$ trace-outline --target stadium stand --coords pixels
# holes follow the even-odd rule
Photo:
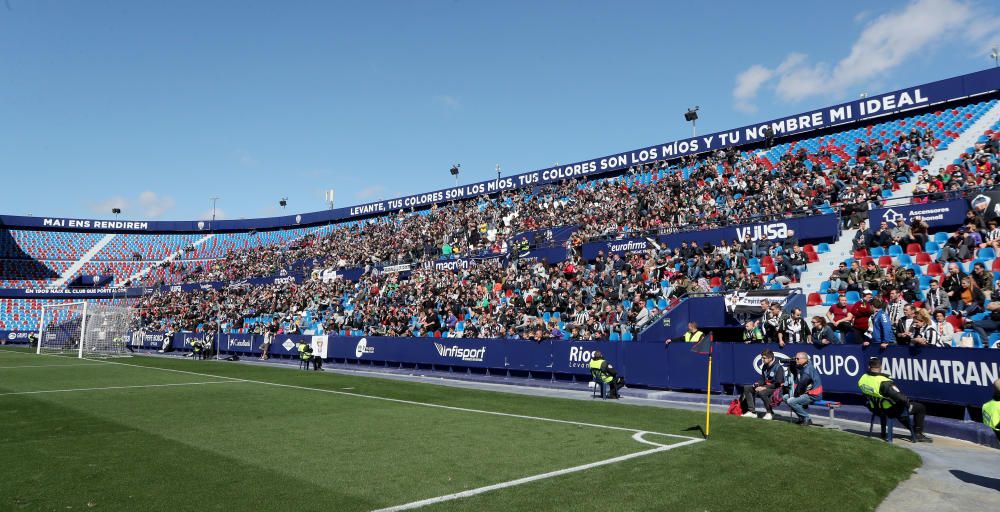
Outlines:
[[[229,282],[277,274],[294,267],[312,276],[307,282],[153,294],[138,305],[147,326],[193,329],[221,324],[233,332],[248,332],[275,321],[284,333],[298,331],[399,336],[633,339],[641,329],[686,294],[785,287],[799,282],[801,274],[830,250],[828,244],[800,244],[797,236],[778,244],[739,242],[668,248],[587,262],[578,249],[583,243],[825,213],[840,213],[845,229],[858,227],[871,205],[881,205],[903,186],[913,185],[919,201],[944,192],[924,170],[939,152],[997,105],[991,99],[809,137],[784,139],[772,147],[722,150],[692,158],[647,163],[610,178],[576,179],[362,220],[324,226],[256,232],[193,234],[118,233],[86,261],[82,258],[104,235],[10,230],[0,254],[5,288],[43,286],[85,275],[114,275],[114,283],[152,286],[213,281]],[[438,259],[504,255],[547,243],[521,234],[570,225],[578,228],[571,240],[568,260],[554,263],[500,259],[465,269],[443,272],[418,266]],[[912,267],[919,276],[936,274],[936,252],[901,245],[861,251],[846,263],[871,258],[891,272]],[[997,133],[990,131],[953,166],[969,170],[950,184],[951,189],[991,186]],[[31,301],[5,298],[7,328],[32,328]],[[364,267],[359,281],[321,279],[322,270]],[[816,307],[836,301],[837,291],[821,288],[809,292],[809,305]],[[408,276],[372,271],[382,266],[403,263],[418,265]],[[853,302],[859,289],[843,290]],[[914,298],[922,297],[925,287],[917,287]]]

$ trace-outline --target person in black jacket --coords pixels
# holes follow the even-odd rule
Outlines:
[[[742,415],[748,417],[757,417],[755,406],[755,399],[760,398],[764,405],[766,412],[762,419],[769,420],[773,418],[773,411],[771,400],[774,391],[782,386],[785,378],[784,369],[776,359],[771,349],[764,349],[761,354],[762,367],[760,371],[761,379],[754,383],[743,387],[742,401],[747,412]]]
[[[874,413],[883,414],[888,418],[897,418],[905,427],[910,428],[911,424],[915,442],[933,442],[932,439],[923,434],[926,409],[923,404],[911,401],[888,376],[882,373],[882,363],[879,357],[871,357],[868,363],[868,371],[859,382],[859,386],[867,399],[866,407]],[[868,384],[879,389],[865,389]],[[891,428],[891,424],[886,428]]]

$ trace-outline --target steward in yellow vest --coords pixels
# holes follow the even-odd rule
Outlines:
[[[1000,442],[1000,378],[994,382],[993,399],[982,406],[983,423],[992,430]]]
[[[603,354],[599,351],[595,351],[592,356],[589,366],[591,373],[595,380],[604,385],[609,386],[608,398],[619,399],[620,396],[618,392],[620,388],[624,386],[624,380],[609,362],[604,359]]]
[[[874,414],[891,418],[897,418],[909,429],[912,416],[912,429],[915,442],[932,442],[932,439],[923,434],[924,421],[926,410],[923,404],[911,401],[902,392],[889,376],[882,373],[882,366],[881,359],[873,356],[869,361],[869,370],[858,380],[858,387],[867,399],[866,407]]]

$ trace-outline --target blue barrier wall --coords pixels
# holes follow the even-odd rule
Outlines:
[[[707,357],[691,352],[689,344],[673,343],[668,346],[658,343],[584,342],[555,341],[538,343],[520,340],[452,339],[363,337],[331,337],[329,341],[329,358],[359,363],[432,365],[443,368],[474,368],[498,372],[513,371],[568,375],[589,379],[588,364],[595,350],[600,350],[630,384],[667,389],[706,390]],[[913,399],[978,407],[991,398],[991,382],[1000,376],[1000,350],[893,347],[883,350],[852,345],[825,346],[795,345],[782,349],[775,345],[731,343],[716,343],[713,352],[713,390],[718,391],[725,385],[746,384],[758,379],[759,354],[766,347],[781,355],[791,356],[798,351],[808,352],[822,377],[825,392],[859,395],[856,382],[864,372],[869,357],[882,357],[886,373],[891,374],[907,395]],[[222,335],[217,342],[222,351],[247,355],[258,355],[263,338],[257,335]],[[294,343],[311,340],[310,336],[276,336],[271,348],[271,355],[297,357]],[[191,338],[201,335],[178,332],[173,345],[179,350],[189,350]],[[146,333],[140,345],[159,349],[162,333]]]

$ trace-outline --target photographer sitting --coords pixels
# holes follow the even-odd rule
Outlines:
[[[923,404],[910,401],[887,375],[881,373],[882,369],[881,359],[872,356],[868,364],[868,372],[859,379],[858,386],[867,399],[866,406],[873,414],[886,418],[888,428],[892,428],[891,419],[896,418],[914,433],[914,442],[933,442],[930,438],[923,434],[924,420],[926,410]],[[913,423],[911,428],[911,415]]]
[[[767,413],[761,419],[769,420],[773,419],[772,398],[775,390],[780,388],[785,379],[785,374],[782,365],[776,361],[774,354],[770,349],[764,349],[761,354],[762,366],[760,371],[761,379],[753,384],[744,386],[742,398],[745,409],[744,417],[757,417],[755,406],[755,398],[761,398]]]
[[[607,398],[620,399],[619,391],[624,385],[624,380],[609,362],[604,359],[603,354],[599,351],[595,351],[590,361],[589,366],[592,375],[599,385],[609,387]]]
[[[805,426],[813,425],[810,416],[806,409],[810,405],[822,399],[823,390],[820,375],[811,363],[808,355],[804,352],[798,352],[795,357],[794,364],[789,367],[789,378],[785,380],[791,385],[790,394],[785,396],[785,400],[789,407],[798,417],[797,424]]]

